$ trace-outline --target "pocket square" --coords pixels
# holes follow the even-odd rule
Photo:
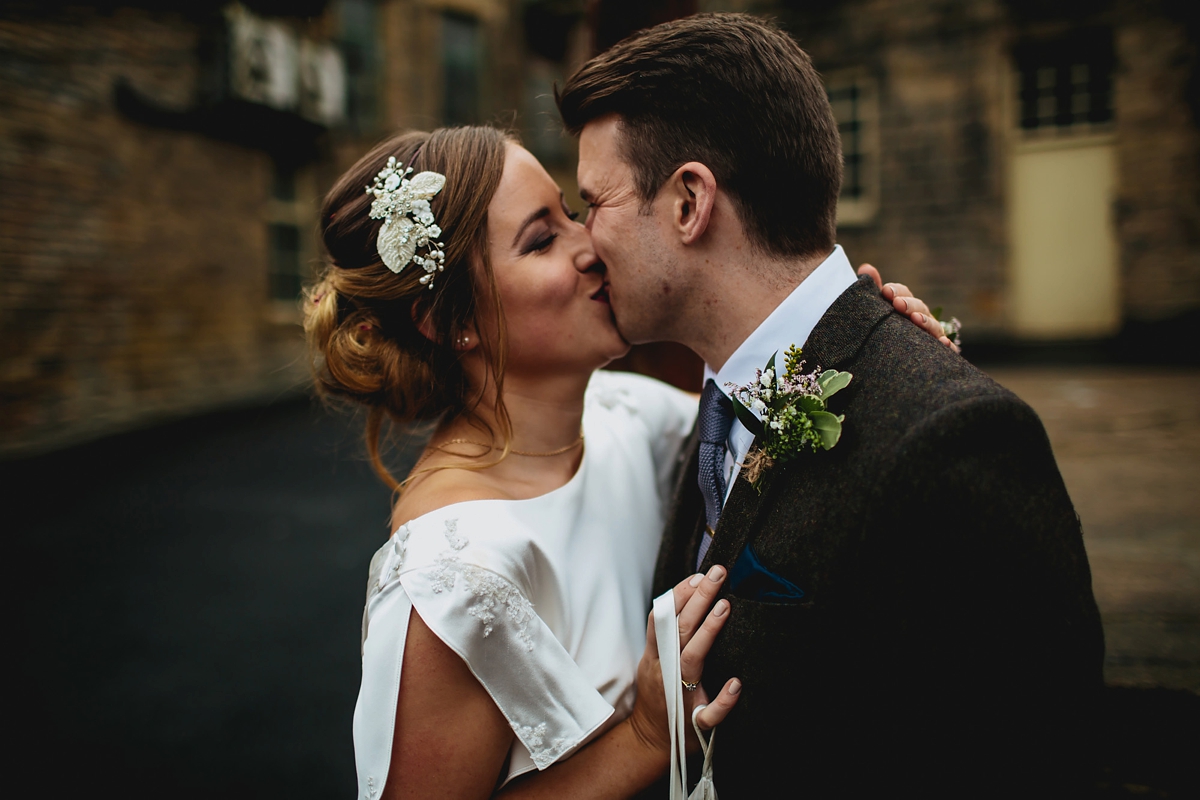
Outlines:
[[[729,590],[733,595],[749,600],[782,603],[795,603],[805,596],[805,592],[793,583],[766,568],[760,561],[749,544],[743,550],[729,571]]]

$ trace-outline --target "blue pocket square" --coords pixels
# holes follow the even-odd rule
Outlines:
[[[771,602],[795,602],[804,597],[805,592],[793,583],[767,569],[759,560],[751,546],[747,545],[743,550],[729,572],[729,590],[734,595],[748,600]]]

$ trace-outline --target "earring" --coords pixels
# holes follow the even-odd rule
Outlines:
[[[460,346],[464,346],[468,344],[470,340],[469,336],[460,336],[457,341]]]

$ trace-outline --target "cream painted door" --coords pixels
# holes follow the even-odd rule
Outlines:
[[[1116,186],[1115,146],[1109,136],[1016,143],[1011,161],[1010,202],[1010,251],[1012,261],[1010,303],[1014,333],[1034,340],[1102,337],[1116,333],[1121,321],[1117,248],[1112,208]]]

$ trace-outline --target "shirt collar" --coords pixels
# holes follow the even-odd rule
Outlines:
[[[719,371],[714,372],[706,363],[704,371],[704,381],[714,380],[721,391],[728,395],[726,383],[746,385],[754,378],[756,370],[763,368],[772,354],[779,353],[778,362],[782,366],[783,353],[793,344],[803,345],[822,316],[840,295],[855,283],[856,275],[841,246],[837,245],[829,256],[788,295],[733,353]]]

